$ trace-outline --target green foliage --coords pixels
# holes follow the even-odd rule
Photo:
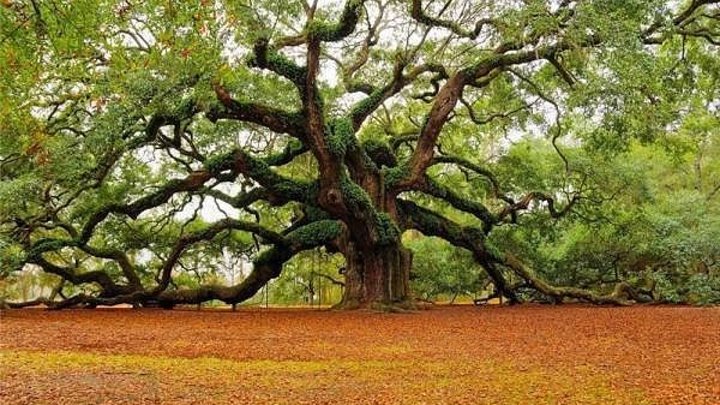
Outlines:
[[[608,292],[618,281],[627,281],[640,288],[651,290],[657,299],[668,302],[706,305],[719,302],[717,278],[720,248],[716,241],[720,239],[719,207],[716,200],[697,189],[697,181],[684,171],[696,164],[696,150],[681,157],[664,152],[661,147],[633,145],[628,152],[606,162],[595,160],[593,168],[593,180],[601,183],[590,185],[594,201],[585,202],[577,210],[577,216],[572,215],[558,222],[549,224],[542,210],[522,217],[521,227],[501,227],[492,233],[493,244],[520,255],[552,283],[596,288]],[[547,187],[548,175],[535,178],[523,178],[522,181],[535,182]],[[536,158],[527,160],[526,164],[543,165],[543,160]],[[526,167],[520,173],[533,172]],[[542,150],[528,153],[542,155]],[[706,169],[714,168],[713,164],[707,164]]]
[[[716,305],[720,303],[720,276],[704,274],[692,274],[686,284],[687,291],[686,293],[688,302],[692,304],[701,305]]]
[[[458,295],[473,295],[483,290],[486,276],[482,268],[475,263],[471,253],[466,250],[456,247],[438,238],[425,237],[411,240],[406,244],[413,252],[413,270],[411,276],[411,283],[414,292],[424,299],[435,300],[442,296],[451,297]]]
[[[21,246],[10,241],[4,241],[0,238],[0,279],[2,279],[13,271],[18,270],[24,264],[26,257],[26,253]]]
[[[344,264],[344,258],[339,254],[332,255],[325,251],[316,249],[300,253],[285,264],[282,275],[269,285],[269,300],[270,304],[291,305],[327,305],[339,302],[343,287],[334,283],[329,279],[339,280],[343,278],[338,271]]]

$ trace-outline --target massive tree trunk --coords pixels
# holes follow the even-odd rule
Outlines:
[[[410,292],[409,287],[409,276],[412,263],[412,254],[410,250],[404,247],[399,243],[388,246],[380,246],[370,249],[358,249],[354,243],[350,243],[346,248],[344,254],[346,258],[346,274],[345,289],[343,299],[339,306],[346,309],[359,308],[369,308],[404,307],[409,305]]]

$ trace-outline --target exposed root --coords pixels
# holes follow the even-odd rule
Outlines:
[[[425,309],[429,306],[427,304],[423,305],[412,300],[402,300],[404,301],[388,302],[375,301],[363,302],[353,301],[349,302],[345,301],[335,305],[332,309],[343,310],[367,310],[388,313],[406,313],[415,311],[421,309]]]

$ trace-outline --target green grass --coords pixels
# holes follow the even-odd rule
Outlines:
[[[267,359],[246,361],[207,357],[189,358],[65,351],[43,352],[6,350],[0,352],[0,378],[34,378],[38,376],[93,375],[117,374],[147,376],[162,382],[163,390],[171,390],[176,396],[199,387],[218,402],[229,401],[231,393],[252,391],[262,393],[264,400],[274,403],[293,403],[293,398],[309,395],[337,395],[341,397],[355,393],[359,395],[377,395],[392,403],[412,404],[425,401],[431,403],[475,400],[479,404],[487,403],[520,404],[649,404],[640,392],[614,392],[610,379],[618,377],[601,373],[589,367],[579,367],[560,371],[514,364],[498,363],[488,360],[472,364],[441,361],[350,360],[336,359],[316,361],[275,360]],[[405,347],[400,344],[377,349],[387,352],[404,351]]]

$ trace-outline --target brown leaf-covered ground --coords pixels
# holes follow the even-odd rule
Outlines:
[[[720,404],[720,308],[650,307],[611,308],[576,306],[524,306],[507,308],[443,307],[407,314],[297,310],[185,311],[111,309],[59,311],[25,310],[3,312],[0,318],[0,404],[302,404],[345,403],[386,404]]]

